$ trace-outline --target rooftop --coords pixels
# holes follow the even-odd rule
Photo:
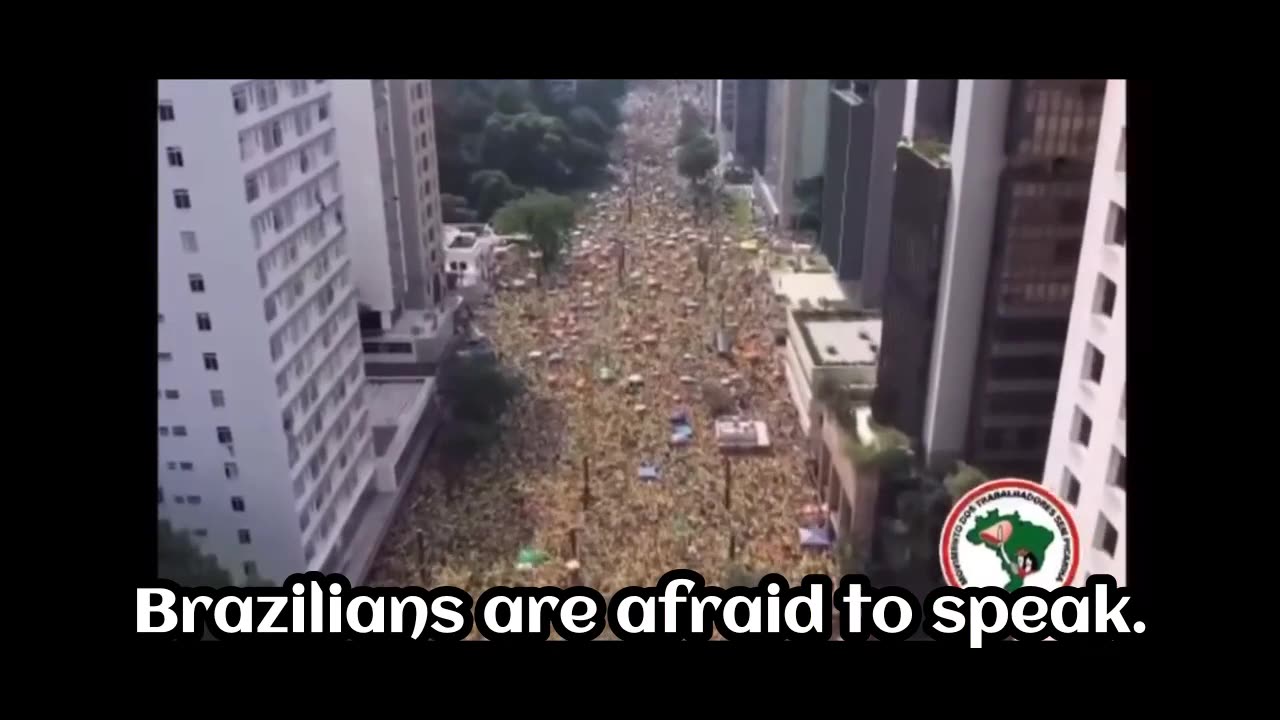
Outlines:
[[[814,308],[820,308],[824,300],[828,302],[840,302],[846,300],[846,295],[835,275],[829,272],[803,272],[773,271],[771,275],[774,293],[788,297],[788,306],[794,310],[801,309],[803,302],[807,300],[809,305]]]
[[[465,249],[475,246],[477,239],[474,234],[460,234],[454,235],[447,247],[452,248]]]
[[[875,318],[842,317],[838,314],[805,316],[796,319],[812,344],[810,350],[816,364],[861,365],[876,365],[881,336],[882,320]]]
[[[394,426],[406,419],[407,412],[425,385],[429,390],[434,384],[434,378],[404,378],[391,381],[380,381],[371,379],[367,385],[366,400],[369,407],[369,419],[372,426]]]

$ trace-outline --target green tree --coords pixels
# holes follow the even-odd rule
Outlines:
[[[483,135],[482,157],[485,168],[501,170],[515,183],[532,187],[545,187],[552,190],[559,190],[567,187],[572,178],[572,168],[568,161],[571,137],[566,124],[559,118],[534,112],[525,112],[514,115],[498,113],[492,114],[486,123]]]
[[[545,272],[557,263],[562,252],[568,233],[574,222],[575,208],[571,198],[539,190],[505,204],[493,217],[494,228],[502,234],[521,233],[530,236],[533,246],[542,253],[541,266]]]
[[[627,85],[625,80],[615,79],[596,79],[594,80],[579,80],[577,85],[576,98],[577,104],[587,107],[594,111],[608,127],[615,127],[621,122],[621,114],[618,107],[619,101],[626,95]]]
[[[478,219],[487,220],[501,207],[525,194],[525,189],[513,183],[504,171],[488,169],[475,172],[470,179],[470,197],[474,199],[474,205]]]
[[[441,193],[440,198],[442,221],[448,223],[463,223],[476,222],[478,218],[477,212],[468,207],[467,198],[463,196],[446,193]]]
[[[677,145],[684,146],[701,134],[706,131],[706,125],[696,108],[690,102],[683,102],[681,108],[681,121],[677,130],[676,141]]]
[[[823,182],[823,176],[819,175],[808,178],[798,179],[793,186],[793,194],[797,202],[798,210],[795,216],[796,225],[798,229],[816,231],[820,229],[821,220]]]
[[[530,90],[528,82],[523,80],[503,80],[499,85],[494,97],[494,105],[497,112],[507,114],[516,114],[538,110],[530,101]]]
[[[942,481],[951,500],[951,505],[957,502],[967,493],[974,488],[989,480],[988,476],[976,467],[962,462],[958,462],[952,472]]]
[[[567,123],[574,134],[583,139],[598,144],[607,143],[612,137],[612,128],[606,125],[597,112],[588,107],[580,105],[573,108],[568,114]]]
[[[708,173],[719,162],[719,149],[717,141],[709,135],[703,132],[678,149],[677,156],[677,168],[679,173],[693,183],[700,183],[704,181]]]
[[[187,587],[207,586],[217,588],[232,585],[232,579],[229,572],[220,566],[214,556],[202,552],[192,540],[187,531],[175,531],[167,520],[161,520],[158,525],[157,547],[158,553],[158,576]]]
[[[446,453],[456,460],[468,459],[495,439],[499,421],[523,388],[521,380],[507,370],[491,355],[454,355],[440,367],[438,388],[447,413],[446,427],[442,428],[442,443]]]

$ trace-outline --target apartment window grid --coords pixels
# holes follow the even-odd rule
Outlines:
[[[1091,162],[1095,154],[1106,81],[1087,80],[1083,81],[1027,81],[1019,121],[1021,131],[1016,151],[1021,156],[1044,158],[1072,158]]]
[[[222,390],[212,389],[210,392],[211,405],[215,408],[220,408],[225,407],[225,395]]]
[[[208,332],[212,330],[210,314],[201,312],[196,314],[196,323],[198,331],[203,332]]]
[[[190,209],[192,205],[189,191],[185,189],[175,189],[173,192],[174,204],[176,209]]]
[[[224,474],[227,479],[237,479],[239,476],[239,472],[238,465],[234,462],[226,462],[224,465]]]
[[[159,120],[162,122],[167,122],[175,120],[175,111],[172,102],[168,101],[161,101],[158,105]]]
[[[166,148],[167,159],[169,167],[184,167],[184,158],[180,147],[174,146],[170,146]]]

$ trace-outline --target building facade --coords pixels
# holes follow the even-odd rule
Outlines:
[[[349,233],[360,303],[365,356],[373,363],[428,364],[438,361],[456,332],[453,317],[459,301],[447,295],[432,98],[432,80],[334,80],[333,98],[342,140],[338,147],[348,188]]]
[[[1086,219],[1077,272],[1047,459],[1042,481],[1071,505],[1082,538],[1081,571],[1076,578],[1079,585],[1092,573],[1112,574],[1121,586],[1126,584],[1126,338],[1126,173],[1125,166],[1126,103],[1125,80],[1109,80],[1106,87]]]
[[[851,298],[864,308],[877,309],[881,306],[885,273],[887,272],[895,154],[903,123],[906,80],[835,80],[831,85],[822,202],[822,223],[819,243],[841,281],[849,284]]]
[[[1034,477],[1044,466],[1085,221],[1105,87],[1105,80],[1018,80],[1012,84],[1004,148],[1005,166],[1000,180],[983,319],[968,422],[968,458],[992,474]]]
[[[794,193],[795,181],[822,175],[828,115],[829,80],[769,80],[765,160],[762,172],[766,191],[761,203],[771,216],[776,216],[782,226],[789,226],[796,211]]]
[[[770,81],[765,79],[741,79],[736,81],[737,89],[735,130],[734,135],[734,150],[735,164],[758,173],[763,172],[766,147],[766,126],[768,111]]]
[[[353,274],[330,82],[323,80],[161,80],[158,84],[158,448],[160,516],[186,531],[240,583],[254,577],[280,581],[297,570],[331,568],[352,533],[351,509],[374,477]]]
[[[936,469],[963,458],[990,474],[1036,477],[1043,468],[1083,227],[1101,108],[1101,80],[958,80],[954,90],[938,84],[912,86],[904,126],[908,151],[899,150],[895,219],[884,321],[885,345],[876,410],[921,442],[927,462]],[[954,96],[954,121],[944,118]],[[929,368],[921,394],[920,367]],[[945,167],[950,181],[937,177]]]

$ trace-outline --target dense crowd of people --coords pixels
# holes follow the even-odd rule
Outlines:
[[[504,419],[501,441],[467,466],[464,487],[450,503],[430,467],[382,547],[370,584],[455,585],[474,594],[496,585],[588,585],[608,595],[628,585],[653,585],[666,570],[683,567],[699,571],[711,584],[730,584],[747,573],[780,572],[796,584],[805,574],[834,572],[831,556],[800,548],[797,519],[818,499],[806,476],[804,443],[773,336],[778,309],[767,273],[784,246],[763,227],[743,225],[726,212],[696,223],[684,184],[675,171],[672,156],[681,100],[707,101],[673,83],[648,83],[632,91],[624,105],[617,184],[595,194],[581,213],[560,267],[540,279],[524,252],[509,253],[500,277],[523,282],[498,291],[493,306],[476,313],[476,323],[494,340],[503,362],[524,376],[527,389]],[[771,446],[756,452],[726,454],[717,444],[712,423],[724,413],[765,422]]]

